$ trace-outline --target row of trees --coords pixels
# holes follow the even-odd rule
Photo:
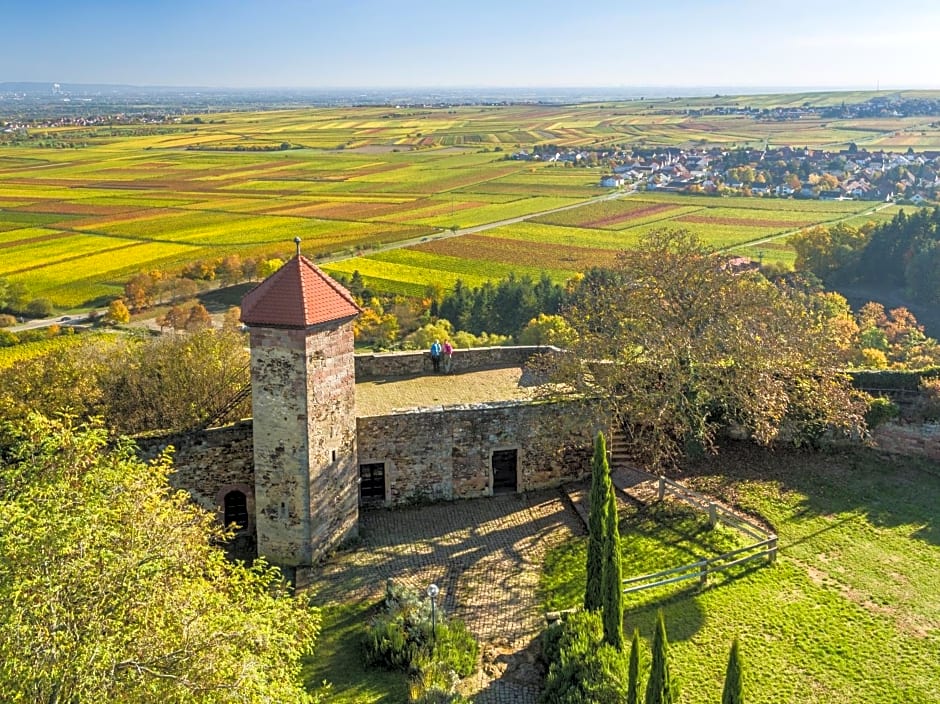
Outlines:
[[[452,290],[431,305],[430,314],[450,321],[454,329],[467,331],[477,335],[484,332],[514,337],[520,333],[529,321],[541,314],[558,314],[566,304],[567,292],[563,287],[552,282],[546,273],[536,281],[527,276],[517,277],[511,273],[507,278],[495,283],[487,282],[478,287],[468,288],[459,279]]]
[[[357,342],[383,349],[399,346],[420,350],[436,339],[449,339],[457,348],[508,344],[515,341],[521,344],[565,344],[570,329],[560,315],[569,295],[568,289],[552,282],[546,274],[536,280],[526,276],[518,277],[513,274],[502,280],[470,289],[459,279],[451,291],[446,291],[439,285],[428,286],[424,297],[410,301],[400,296],[380,296],[371,291],[357,270],[348,277],[335,276],[353,295],[363,309],[363,314],[353,323]]]
[[[15,321],[15,316],[23,316],[34,318],[40,318],[50,316],[54,311],[54,307],[51,301],[45,298],[31,298],[25,286],[20,282],[11,281],[5,278],[0,278],[0,311],[8,316],[14,316],[3,318],[0,322],[11,326]]]
[[[158,270],[138,273],[126,282],[123,289],[123,298],[130,311],[139,311],[177,299],[194,297],[202,287],[199,282],[216,282],[226,287],[246,281],[252,281],[265,278],[282,266],[284,262],[278,258],[262,259],[242,258],[237,254],[231,254],[221,258],[191,262],[178,273]]]
[[[588,527],[588,541],[584,611],[569,616],[568,620],[550,630],[545,639],[545,654],[549,667],[542,701],[546,704],[560,704],[570,702],[623,702],[630,704],[677,704],[680,689],[670,672],[668,658],[668,641],[663,613],[659,611],[652,641],[652,656],[644,696],[641,701],[639,630],[634,628],[628,658],[624,659],[622,573],[620,541],[615,489],[611,480],[604,435],[598,432],[594,446]],[[743,704],[743,684],[739,644],[736,638],[731,648],[721,704]]]
[[[891,221],[876,228],[854,266],[848,267],[847,276],[863,283],[878,285],[887,284],[905,288],[915,300],[929,304],[940,303],[940,208],[921,209],[908,217],[902,210]]]
[[[927,304],[940,303],[940,208],[924,208],[909,216],[902,210],[889,222],[876,226],[872,222],[858,228],[842,223],[831,226],[816,226],[794,236],[789,240],[797,253],[795,268],[812,272],[827,282],[838,283],[854,282],[877,287],[887,286],[906,290],[914,300]]]

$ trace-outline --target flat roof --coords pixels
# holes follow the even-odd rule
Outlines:
[[[453,406],[512,401],[526,401],[534,399],[534,387],[530,372],[524,372],[520,366],[450,374],[425,374],[401,377],[376,378],[356,383],[356,414],[361,417],[387,415],[392,413]]]

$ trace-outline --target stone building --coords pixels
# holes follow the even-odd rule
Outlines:
[[[547,348],[522,347],[455,350],[453,375],[433,375],[429,356],[424,352],[354,355],[352,323],[360,310],[348,292],[299,253],[244,297],[241,318],[250,333],[253,419],[228,426],[140,441],[142,452],[150,455],[171,444],[176,449],[174,483],[226,522],[240,525],[239,539],[272,562],[288,569],[310,565],[343,540],[356,534],[359,508],[487,496],[501,492],[520,492],[555,485],[586,473],[591,449],[590,428],[581,433],[559,432],[560,404],[537,402],[531,395],[525,362]]]

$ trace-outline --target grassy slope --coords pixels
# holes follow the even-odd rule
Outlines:
[[[776,566],[755,570],[702,593],[677,590],[631,607],[626,616],[627,629],[637,626],[646,639],[651,636],[656,607],[664,607],[672,646],[670,663],[682,684],[682,704],[717,701],[728,649],[733,636],[740,635],[746,660],[747,702],[814,702],[832,704],[885,701],[923,703],[940,701],[940,678],[935,667],[940,653],[940,596],[934,582],[940,566],[940,533],[935,508],[940,502],[940,466],[909,460],[887,460],[867,451],[771,456],[739,448],[691,469],[687,481],[767,518],[780,533],[780,557]],[[625,550],[625,565],[647,565],[648,548]],[[560,606],[558,594],[565,595],[550,572],[545,580],[550,605]],[[673,542],[674,527],[662,525],[657,552]],[[560,601],[574,599],[574,590]]]

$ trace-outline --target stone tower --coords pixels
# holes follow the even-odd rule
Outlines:
[[[298,241],[297,255],[243,298],[240,318],[250,331],[256,524],[258,554],[281,567],[307,566],[344,538],[356,535],[358,519],[354,350],[352,321],[361,311],[347,291],[300,254]]]

